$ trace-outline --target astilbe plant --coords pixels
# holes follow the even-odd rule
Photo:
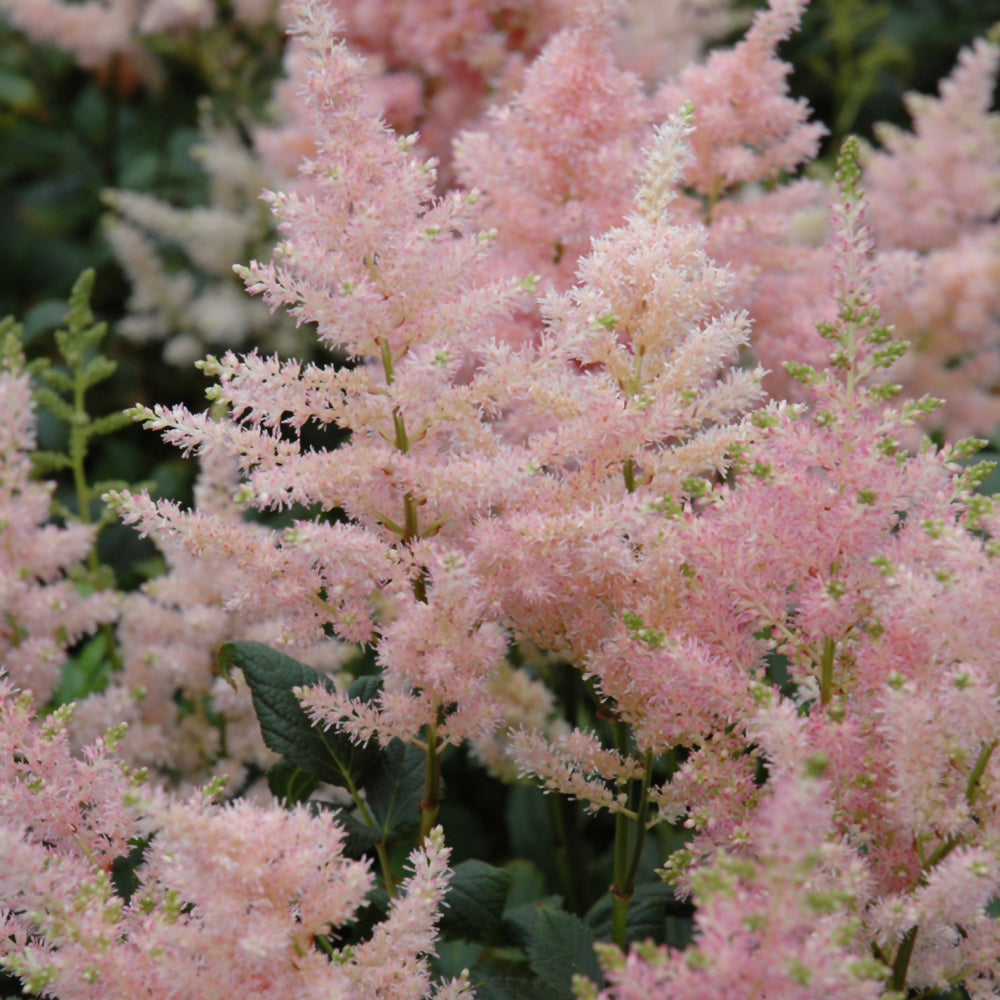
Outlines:
[[[437,821],[443,749],[470,741],[500,774],[514,767],[614,818],[610,946],[602,949],[607,996],[870,996],[961,987],[977,998],[996,994],[998,854],[996,616],[981,600],[995,589],[1000,514],[973,491],[987,469],[959,470],[976,443],[908,453],[900,442],[934,401],[901,401],[890,371],[906,350],[880,321],[876,292],[893,286],[892,259],[873,253],[853,143],[839,164],[840,197],[823,250],[803,261],[803,288],[833,279],[829,301],[812,303],[816,329],[800,329],[804,308],[782,317],[790,342],[813,345],[785,369],[801,403],[762,406],[761,370],[735,363],[750,338],[749,305],[766,330],[767,286],[749,251],[797,245],[779,211],[809,205],[816,188],[779,182],[811,154],[819,133],[788,94],[774,48],[799,20],[802,3],[775,0],[738,48],[661,90],[658,101],[695,100],[643,141],[645,110],[598,134],[608,160],[635,174],[637,196],[556,183],[551,224],[586,215],[539,296],[537,276],[516,274],[532,246],[503,247],[503,175],[490,177],[486,196],[440,190],[437,168],[380,120],[369,99],[369,67],[342,44],[326,3],[301,3],[294,28],[311,154],[291,191],[267,195],[283,235],[272,262],[238,268],[251,293],[317,328],[320,343],[348,363],[316,364],[231,353],[204,361],[212,410],[139,406],[133,415],[205,464],[204,491],[193,511],[118,489],[108,499],[170,556],[171,575],[129,600],[123,638],[131,662],[104,700],[107,707],[148,685],[157,703],[136,714],[138,744],[157,728],[171,678],[182,688],[160,733],[181,766],[226,750],[185,741],[187,720],[222,707],[223,680],[208,681],[206,649],[228,629],[335,663],[344,642],[370,646],[380,678],[296,689],[297,699],[255,705],[267,738],[278,706],[335,759],[328,771],[356,802],[354,814],[212,803],[218,785],[185,801],[154,789],[115,756],[120,730],[71,758],[65,734],[69,709],[33,721],[28,700],[0,681],[2,846],[3,962],[34,992],[63,997],[176,989],[196,997],[222,979],[247,993],[402,997],[461,996],[464,979],[434,986],[428,967],[448,863]],[[469,184],[490,143],[530,158],[525,136],[564,102],[579,141],[612,94],[635,94],[634,82],[606,60],[610,6],[590,4],[528,79],[529,94],[467,139]],[[357,794],[357,769],[418,758],[426,755],[415,871],[366,942],[341,945],[375,884],[365,864],[350,859],[345,835],[372,834],[388,895],[396,890],[385,837],[400,828],[379,812],[374,779]],[[629,945],[629,906],[653,827],[673,828],[664,874],[694,907],[696,939],[688,950]],[[597,721],[573,729],[553,722],[551,700],[509,660],[512,641],[559,656]],[[262,688],[279,675],[316,681],[316,673],[263,646],[234,642],[225,654]],[[603,71],[574,109],[566,82],[596,57]],[[753,128],[730,119],[740,85],[757,96]],[[558,148],[540,150],[539,175],[570,181]],[[292,510],[291,527],[278,530],[242,517]],[[561,233],[544,233],[539,260],[558,255]],[[732,270],[710,258],[730,240]],[[250,740],[241,753],[267,763]]]
[[[996,586],[996,544],[982,533],[996,527],[995,505],[971,492],[989,470],[983,465],[962,471],[954,462],[979,447],[974,443],[909,455],[897,439],[914,418],[935,408],[931,399],[892,407],[894,388],[880,377],[904,348],[879,321],[864,200],[858,187],[857,147],[848,143],[839,168],[843,196],[832,223],[840,254],[833,287],[838,319],[820,329],[832,348],[829,368],[791,367],[811,395],[810,408],[758,414],[765,435],[748,449],[745,468],[699,517],[675,515],[690,586],[675,608],[623,616],[632,642],[613,645],[589,667],[600,678],[607,658],[629,656],[631,682],[649,694],[641,706],[626,707],[639,746],[664,754],[680,744],[691,751],[666,782],[649,790],[662,819],[683,818],[692,839],[666,863],[669,878],[698,901],[698,949],[691,962],[642,951],[611,967],[612,995],[624,997],[656,982],[685,996],[688,989],[727,990],[724,954],[751,960],[762,948],[780,955],[781,918],[719,932],[732,899],[750,898],[782,838],[759,835],[782,800],[790,811],[782,821],[800,828],[809,821],[791,805],[803,792],[802,774],[820,774],[826,828],[813,843],[811,865],[833,850],[841,859],[844,899],[826,897],[816,868],[801,885],[809,891],[788,931],[801,937],[788,956],[796,960],[825,938],[836,946],[807,968],[771,967],[772,973],[809,986],[828,958],[849,971],[850,940],[857,971],[871,976],[870,954],[883,963],[889,987],[940,990],[962,982],[973,996],[993,996],[1000,927],[987,908],[1000,887],[996,826],[998,678],[990,652],[999,626],[981,599]],[[591,781],[620,782],[621,763],[609,768],[591,754]],[[846,924],[832,939],[822,929],[832,908]],[[555,780],[552,786],[592,799],[578,779],[575,786]],[[799,995],[791,981],[780,995]]]
[[[289,811],[242,802],[223,807],[213,802],[216,787],[173,800],[145,786],[145,776],[116,755],[121,728],[72,756],[66,731],[69,706],[42,720],[33,716],[30,698],[0,678],[0,845],[5,862],[0,871],[0,964],[15,973],[30,992],[45,997],[84,998],[113,995],[217,997],[220,983],[239,993],[262,997],[337,996],[391,1000],[459,997],[467,991],[463,980],[433,984],[427,958],[434,948],[439,907],[449,878],[448,854],[439,828],[410,857],[411,874],[368,941],[342,948],[331,935],[354,920],[374,881],[367,864],[344,855],[345,834],[330,813],[312,815],[304,806]]]
[[[745,318],[722,308],[728,278],[704,256],[700,231],[674,226],[667,212],[687,126],[680,119],[659,135],[636,211],[581,264],[579,288],[541,303],[548,327],[538,344],[515,349],[492,339],[527,291],[515,281],[490,279],[489,234],[462,233],[475,221],[473,198],[457,194],[435,199],[433,170],[366,110],[361,63],[334,39],[332,21],[320,6],[306,6],[299,31],[314,53],[308,96],[315,118],[317,158],[305,164],[309,192],[271,196],[285,239],[273,263],[244,270],[250,289],[316,323],[322,342],[343,346],[357,362],[342,369],[228,355],[203,366],[221,381],[210,395],[230,408],[225,420],[159,407],[135,414],[187,450],[222,448],[237,456],[244,474],[243,501],[264,510],[299,504],[340,517],[298,521],[281,536],[266,537],[237,525],[126,494],[114,498],[125,517],[147,531],[177,531],[193,552],[222,554],[241,568],[246,584],[229,602],[244,613],[282,612],[288,640],[317,641],[329,625],[344,641],[376,642],[385,687],[372,704],[317,690],[306,702],[313,711],[363,740],[401,738],[426,748],[430,757],[424,824],[437,808],[435,756],[444,745],[488,734],[504,709],[489,680],[504,658],[509,634],[563,650],[579,663],[608,628],[608,601],[623,587],[652,587],[638,566],[648,503],[683,489],[686,480],[724,471],[749,427],[735,421],[759,395],[757,371],[736,371],[712,381],[747,338]],[[308,422],[348,428],[352,439],[336,449],[305,449],[299,433]],[[552,570],[542,581],[535,570],[541,558]]]
[[[1000,312],[1000,224],[1000,116],[992,109],[1000,56],[998,44],[981,39],[961,52],[955,70],[941,83],[939,97],[911,94],[905,100],[913,122],[912,132],[882,124],[876,127],[880,148],[866,150],[864,180],[871,199],[873,228],[880,246],[904,248],[918,255],[918,276],[908,295],[886,301],[887,317],[914,347],[892,374],[913,396],[929,391],[944,398],[944,405],[935,420],[950,435],[992,433],[1000,417],[995,391],[1000,379],[998,316]]]
[[[509,258],[506,265],[514,275],[532,273],[562,289],[572,284],[578,259],[588,252],[591,238],[620,223],[631,207],[644,146],[648,140],[652,118],[639,76],[617,68],[613,51],[616,5],[596,2],[581,5],[576,24],[555,35],[526,71],[523,85],[509,102],[492,108],[478,127],[461,133],[455,139],[455,169],[461,185],[484,192],[483,223],[497,229],[498,255]]]
[[[175,533],[154,531],[150,534],[165,562],[165,571],[146,582],[139,590],[120,596],[117,628],[120,664],[103,691],[90,694],[76,704],[70,728],[75,744],[90,743],[112,725],[128,724],[119,744],[120,753],[134,765],[149,768],[152,781],[186,785],[228,777],[227,794],[247,794],[246,781],[275,762],[275,755],[265,748],[246,683],[220,677],[215,656],[222,642],[246,639],[280,647],[285,623],[280,615],[245,616],[227,606],[230,599],[245,586],[244,571],[236,561],[219,564],[192,554]],[[268,534],[261,525],[242,525],[244,510],[232,499],[240,483],[234,456],[209,450],[203,454],[194,492],[194,505],[198,513],[226,525],[241,525],[248,537]],[[349,648],[328,639],[296,651],[299,658],[312,666],[332,673],[346,657]]]

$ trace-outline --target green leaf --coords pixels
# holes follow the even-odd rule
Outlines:
[[[569,1000],[573,997],[572,979],[575,974],[584,975],[600,986],[604,984],[603,974],[594,949],[595,939],[589,927],[578,916],[550,907],[544,906],[539,908],[528,945],[528,956],[531,967],[541,981],[560,997]]]
[[[475,983],[475,993],[477,1000],[559,1000],[561,995],[540,981],[508,976],[485,978]]]
[[[550,880],[556,879],[557,865],[555,854],[555,838],[548,805],[542,792],[536,785],[518,784],[511,788],[507,800],[505,820],[513,856],[524,857],[534,862]]]
[[[534,903],[546,896],[547,884],[544,875],[535,864],[525,858],[515,858],[505,864],[504,869],[511,877],[511,883],[507,899],[507,906],[512,909],[522,905]]]
[[[369,825],[360,818],[357,813],[348,813],[341,811],[337,817],[338,824],[343,827],[347,834],[343,849],[345,855],[351,858],[359,858],[384,840],[384,834],[379,830]],[[325,803],[316,803],[316,805],[330,807]]]
[[[287,758],[283,758],[270,768],[267,773],[267,783],[272,794],[287,808],[306,801],[318,785],[319,781],[316,776],[291,763]]]
[[[67,661],[63,666],[59,685],[53,695],[53,702],[58,705],[79,701],[94,693],[102,692],[107,686],[111,672],[112,652],[109,648],[108,633],[102,630],[85,642],[78,654]]]
[[[233,663],[241,669],[249,687],[265,744],[292,764],[322,781],[339,786],[360,785],[379,755],[378,748],[371,744],[359,746],[341,734],[324,731],[322,725],[312,722],[300,704],[293,689],[321,684],[332,689],[332,682],[311,668],[278,651],[256,642],[240,641],[223,644],[217,656],[224,676]]]
[[[391,837],[420,821],[420,807],[424,793],[426,759],[425,752],[411,745],[404,745],[400,740],[393,740],[380,754],[376,765],[367,779],[365,787],[367,804],[384,836]]]
[[[510,873],[477,859],[469,859],[455,866],[446,896],[442,919],[442,927],[459,936],[477,940],[495,940],[500,937],[507,898],[513,879]]]
[[[660,944],[664,941],[669,927],[675,936],[684,932],[685,924],[693,926],[693,910],[690,904],[676,899],[673,887],[661,881],[639,884],[634,893],[629,907],[627,923],[627,938],[630,943],[650,939]],[[612,907],[610,894],[605,894],[587,913],[587,922],[597,939],[610,939],[612,927]],[[691,936],[689,926],[687,936]]]
[[[473,968],[480,959],[483,952],[483,946],[464,940],[439,940],[437,946],[437,956],[433,963],[433,972],[435,977],[451,978],[460,976],[464,970]]]

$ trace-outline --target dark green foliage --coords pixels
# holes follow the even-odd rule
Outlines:
[[[584,975],[599,985],[603,985],[603,975],[594,950],[595,938],[590,928],[580,918],[549,906],[539,908],[533,924],[527,950],[531,967],[541,981],[558,997],[568,1000],[572,997],[572,977],[577,974]]]
[[[233,666],[240,667],[252,693],[253,702],[265,744],[296,768],[320,781],[342,787],[361,786],[378,759],[378,750],[371,745],[360,746],[342,735],[325,732],[322,726],[311,722],[294,693],[295,688],[322,685],[332,688],[332,683],[314,670],[283,653],[256,642],[245,641],[227,643],[218,651],[219,668],[225,677]]]
[[[455,866],[453,875],[446,898],[446,903],[441,926],[443,931],[457,936],[492,942],[502,940],[503,916],[513,878],[509,872],[475,859],[470,859]]]
[[[936,93],[940,79],[952,72],[958,50],[986,32],[1000,19],[1000,0],[812,0],[803,20],[802,29],[783,46],[781,55],[795,66],[791,81],[792,92],[808,99],[816,117],[825,122],[830,131],[823,149],[823,156],[834,156],[845,136],[853,132],[871,140],[875,122],[884,121],[909,126],[902,98],[906,92]]]

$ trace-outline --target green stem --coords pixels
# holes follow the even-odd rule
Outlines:
[[[367,825],[373,829],[379,829],[378,821],[361,795],[349,772],[345,770],[341,772],[344,779],[345,787],[360,811]],[[391,898],[396,896],[396,884],[392,874],[391,868],[386,848],[386,842],[383,837],[375,846],[381,872],[386,890]]]
[[[625,886],[630,897],[634,888],[647,831],[647,824],[649,813],[649,791],[652,778],[654,757],[651,750],[647,750],[645,762],[645,767],[641,784],[638,803],[632,803],[637,815],[635,820],[636,828],[636,835],[626,876]]]
[[[438,750],[437,722],[428,725],[426,736],[425,788],[421,808],[420,836],[422,842],[436,824],[440,806],[440,758]],[[420,538],[419,514],[417,500],[408,490],[403,497],[404,512],[402,541],[408,544]],[[392,410],[396,450],[405,455],[410,447],[404,416],[397,407]],[[387,339],[380,346],[382,362],[387,385],[391,385],[395,379],[393,355]],[[411,583],[414,597],[423,604],[427,602],[426,579],[422,573]]]
[[[823,706],[828,705],[832,698],[835,643],[833,637],[825,637],[823,645],[823,651],[821,665],[820,690],[820,701]]]
[[[557,878],[568,908],[571,912],[582,914],[584,908],[579,873],[585,870],[574,855],[570,832],[567,825],[567,815],[573,804],[563,796],[545,796],[553,832],[553,853]]]
[[[421,805],[421,817],[420,838],[422,842],[436,825],[440,806],[440,756],[437,744],[437,723],[427,726],[427,743],[425,773],[425,786],[424,795]]]
[[[645,841],[649,811],[649,791],[652,778],[654,758],[651,750],[647,751],[643,776],[640,783],[633,782],[632,807],[634,811],[633,819],[621,811],[616,815],[615,865],[615,879],[611,889],[612,903],[612,941],[623,950],[627,947],[627,919]],[[631,837],[631,826],[635,824],[635,837]]]
[[[996,741],[984,745],[979,757],[968,779],[966,793],[967,801],[970,807],[974,805],[979,795],[980,789],[980,781],[985,771],[991,756],[997,745]]]
[[[892,965],[892,971],[890,979],[890,989],[900,992],[904,991],[908,969],[919,927],[915,926],[909,929],[904,936]]]
[[[971,807],[976,803],[980,790],[980,781],[987,767],[992,754],[997,745],[995,741],[984,745],[967,781],[966,794],[967,803]],[[950,837],[940,845],[922,866],[925,872],[929,872],[963,842],[962,838]]]
[[[84,466],[88,449],[87,444],[89,421],[85,403],[86,384],[84,378],[84,364],[81,356],[75,364],[73,402],[73,414],[69,431],[69,442],[68,451],[71,462],[78,509],[78,519],[82,525],[91,525],[90,500],[90,491],[87,483]],[[92,550],[90,554],[91,569],[95,574],[98,568],[96,552]]]
[[[630,494],[635,492],[636,488],[634,462],[631,457],[625,462],[624,469],[624,477],[627,490]]]
[[[612,902],[612,941],[623,950],[627,947],[627,921],[632,892],[628,884],[628,874],[630,867],[630,851],[631,825],[629,817],[623,812],[617,812],[616,819],[613,870],[613,882],[610,890]],[[616,748],[622,757],[628,756],[630,748],[630,728],[627,722],[616,720],[613,724]]]
[[[90,419],[86,407],[85,396],[87,387],[84,375],[84,361],[82,355],[76,359],[74,368],[73,417],[70,425],[68,452],[70,458],[78,511],[78,521],[87,527],[93,523],[90,510],[91,492],[86,476],[85,462],[88,451],[88,439],[90,435]],[[111,671],[116,673],[123,668],[114,625],[110,622],[104,622],[100,628],[104,640]],[[99,585],[101,565],[98,554],[96,542],[91,546],[87,559],[92,584],[96,589]]]

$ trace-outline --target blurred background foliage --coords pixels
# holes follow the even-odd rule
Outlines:
[[[939,81],[950,72],[960,49],[1000,24],[1000,0],[813,0],[804,18],[802,30],[784,45],[783,54],[795,67],[791,83],[794,92],[805,97],[830,130],[823,154],[829,156],[851,132],[870,140],[874,123],[884,120],[899,125],[909,124],[902,98],[907,91],[936,93]]]

